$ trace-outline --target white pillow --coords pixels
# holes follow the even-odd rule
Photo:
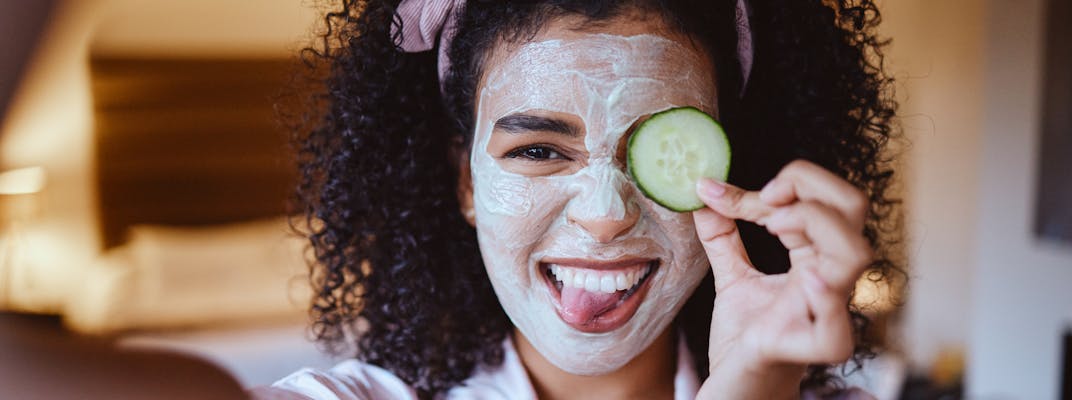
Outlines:
[[[306,264],[303,256],[306,240],[290,232],[285,217],[247,222],[203,227],[179,227],[144,225],[130,227],[128,243],[111,252],[122,256],[104,257],[104,262],[92,269],[87,282],[94,281],[103,288],[82,291],[97,299],[81,299],[97,305],[90,321],[103,318],[109,320],[86,324],[86,318],[81,318],[83,330],[109,330],[133,328],[158,328],[256,320],[271,318],[301,318],[310,298]]]

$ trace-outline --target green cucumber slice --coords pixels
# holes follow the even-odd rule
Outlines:
[[[638,127],[629,139],[627,160],[630,173],[640,189],[647,197],[664,207],[677,212],[693,211],[704,207],[704,203],[696,196],[695,184],[702,176],[725,181],[728,175],[731,157],[731,151],[728,139],[719,123],[702,111],[693,107],[679,107],[656,113]]]

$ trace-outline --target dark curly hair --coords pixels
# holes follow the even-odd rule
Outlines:
[[[312,251],[310,279],[316,294],[310,311],[313,335],[334,352],[353,351],[359,359],[385,368],[415,387],[422,398],[430,398],[463,382],[479,364],[497,365],[503,361],[502,342],[513,329],[490,286],[479,252],[475,232],[458,211],[456,149],[471,142],[474,123],[474,101],[485,55],[498,43],[529,39],[546,21],[566,15],[579,15],[591,24],[606,21],[635,6],[650,11],[707,49],[718,69],[719,110],[735,152],[729,181],[747,189],[758,189],[793,159],[807,159],[849,180],[869,196],[871,207],[865,234],[878,254],[867,277],[878,281],[899,270],[894,260],[897,240],[896,201],[887,193],[893,173],[885,146],[896,134],[890,76],[884,75],[882,48],[887,44],[874,33],[881,18],[873,0],[752,0],[755,64],[744,95],[736,53],[735,0],[535,1],[469,1],[460,17],[458,34],[448,51],[453,62],[440,90],[434,52],[406,53],[399,50],[390,26],[402,23],[393,15],[398,2],[345,0],[326,14],[317,44],[302,51],[304,62],[319,80],[313,106],[294,136],[302,176],[297,193]],[[701,374],[706,373],[708,334],[714,295],[710,273],[677,317]],[[787,253],[778,240],[756,225],[740,222],[741,233],[752,261],[766,273],[782,273],[790,268]],[[857,335],[856,362],[872,354],[871,344],[862,336],[868,320],[855,308],[852,313]],[[812,366],[801,388],[838,386],[826,366]]]

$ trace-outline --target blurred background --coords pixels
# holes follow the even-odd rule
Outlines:
[[[0,119],[0,397],[63,398],[63,388],[106,391],[139,381],[161,390],[177,383],[176,394],[197,382],[223,398],[241,388],[267,384],[303,366],[327,367],[338,361],[320,353],[306,338],[304,310],[307,301],[301,240],[289,235],[283,213],[293,179],[284,132],[272,111],[294,74],[293,58],[316,27],[318,10],[298,0],[76,0],[32,1],[2,0],[0,4]],[[912,398],[1037,399],[1072,398],[1072,157],[1072,29],[1072,3],[1061,0],[884,0],[884,34],[894,40],[887,52],[887,69],[895,78],[905,142],[897,148],[901,197],[905,200],[905,252],[910,280],[907,288],[861,284],[857,300],[868,304],[887,351],[851,378],[883,399]]]

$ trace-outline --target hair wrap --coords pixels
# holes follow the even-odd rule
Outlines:
[[[421,52],[431,50],[435,47],[437,36],[439,45],[438,58],[438,72],[441,84],[450,66],[450,61],[447,55],[450,43],[456,31],[457,13],[464,9],[465,0],[403,0],[398,6],[395,16],[400,23],[392,24],[392,37],[400,37],[399,47],[406,52]],[[753,34],[750,25],[750,17],[751,11],[746,0],[737,0],[736,11],[736,27],[738,35],[737,51],[742,75],[742,96],[749,79],[754,59]]]
[[[406,52],[422,52],[434,49],[437,36],[439,37],[438,72],[441,84],[449,68],[450,61],[447,55],[450,43],[456,30],[457,12],[461,11],[464,7],[465,0],[403,0],[399,5],[396,11],[396,19],[401,22],[401,49]],[[391,24],[392,36],[399,36],[399,24]]]
[[[750,25],[751,11],[745,0],[737,0],[736,11],[736,26],[738,35],[737,52],[741,70],[742,80],[740,95],[743,95],[751,74],[754,58],[753,37],[753,33]]]

